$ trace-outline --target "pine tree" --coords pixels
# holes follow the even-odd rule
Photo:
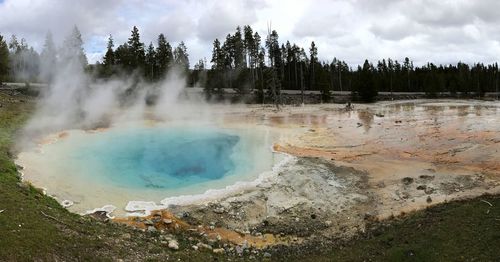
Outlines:
[[[83,42],[81,34],[76,25],[74,27],[70,35],[64,40],[63,47],[61,52],[62,60],[62,64],[66,63],[70,61],[74,61],[78,63],[82,66],[87,66],[88,63],[83,46]]]
[[[109,67],[115,64],[115,57],[113,49],[114,45],[112,35],[109,35],[107,46],[107,50],[104,57],[103,58],[103,64],[107,67]]]
[[[212,56],[211,62],[212,64],[212,69],[216,70],[220,70],[223,68],[224,64],[224,56],[221,49],[220,42],[218,39],[215,39],[213,43]]]
[[[40,76],[41,80],[45,82],[50,84],[54,77],[54,69],[56,65],[57,61],[57,53],[56,49],[51,32],[48,32],[46,36],[42,52],[40,58]]]
[[[185,46],[184,42],[181,41],[177,47],[175,49],[173,54],[174,56],[174,61],[175,65],[179,67],[185,73],[187,73],[189,68],[189,60],[186,46]]]
[[[2,82],[7,80],[7,76],[9,71],[9,53],[8,46],[5,40],[1,34],[0,37],[0,84],[1,86]]]
[[[146,78],[152,81],[155,79],[156,56],[155,48],[154,47],[151,41],[150,44],[148,47],[145,58],[145,74]]]
[[[310,71],[311,69],[310,78],[310,89],[312,90],[316,90],[316,84],[315,77],[316,77],[315,73],[316,65],[318,61],[318,53],[317,48],[313,40],[311,43],[311,46],[309,50],[310,52]]]
[[[373,66],[367,61],[369,60],[365,60],[365,61],[362,68],[358,69],[359,72],[360,70],[360,77],[358,85],[359,86],[357,92],[361,99],[365,102],[373,102],[376,96],[377,96],[377,92],[376,87],[373,80],[373,70],[374,72]]]
[[[243,38],[242,40],[241,28],[238,26],[235,33],[231,39],[231,43],[233,51],[233,54],[234,68],[241,68],[246,67],[246,59],[244,52],[245,52]]]
[[[158,68],[158,73],[159,77],[163,77],[165,75],[172,64],[173,58],[172,48],[170,44],[166,39],[166,38],[163,33],[158,36],[158,45],[156,51],[156,61]]]
[[[140,36],[138,28],[134,26],[131,33],[131,37],[128,39],[128,43],[130,54],[131,61],[130,62],[130,69],[134,70],[139,69],[143,69],[145,60],[145,54],[144,45],[145,44],[140,41]]]
[[[255,56],[253,56],[255,47],[253,32],[252,28],[248,25],[244,27],[244,42],[245,58],[247,63],[247,67],[252,68],[254,68],[255,64]]]

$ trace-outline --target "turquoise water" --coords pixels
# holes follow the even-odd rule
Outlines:
[[[132,128],[123,128],[93,135],[92,139],[86,138],[85,143],[80,143],[69,151],[67,156],[74,166],[91,171],[87,175],[121,187],[159,189],[167,189],[178,188],[208,181],[221,179],[225,177],[251,170],[253,163],[244,160],[246,159],[251,161],[253,152],[242,150],[245,143],[238,135],[211,128],[165,128],[136,127]]]
[[[101,132],[87,132],[80,130],[68,130],[64,136],[52,143],[45,144],[36,149],[24,152],[18,155],[18,162],[25,167],[24,177],[36,186],[45,188],[48,194],[60,200],[69,199],[76,204],[69,208],[75,212],[81,213],[95,208],[110,204],[123,209],[131,200],[160,202],[167,197],[186,196],[206,193],[210,195],[212,189],[236,188],[256,179],[260,174],[271,170],[274,165],[283,159],[281,155],[272,152],[271,146],[279,134],[273,132],[264,127],[255,126],[234,128],[224,128],[209,124],[169,123],[156,123],[152,126],[134,122],[122,124]]]

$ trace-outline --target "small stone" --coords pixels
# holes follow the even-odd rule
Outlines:
[[[217,249],[213,249],[213,253],[216,254],[222,254],[226,251],[222,248],[215,248]]]
[[[212,211],[217,214],[221,214],[225,212],[225,209],[222,207],[218,208],[216,208]]]
[[[74,204],[73,201],[69,200],[65,200],[63,201],[62,201],[61,205],[65,208],[67,208],[73,205]]]
[[[192,246],[193,250],[197,251],[199,248],[198,246],[194,245]]]
[[[269,258],[273,255],[269,254],[271,253],[265,252],[263,256],[265,257],[263,258]]]
[[[410,177],[404,177],[402,180],[402,181],[404,185],[408,185],[414,182],[414,179]]]
[[[235,249],[237,254],[241,256],[242,255],[244,250],[243,247],[239,246],[236,246]]]
[[[371,213],[370,212],[366,212],[364,216],[364,219],[367,220],[374,220],[375,216]]]
[[[432,199],[429,195],[426,200],[427,203],[431,203],[432,201]]]
[[[172,219],[163,219],[163,223],[167,225],[172,224],[173,223]]]
[[[408,199],[410,196],[408,192],[401,192],[399,196],[400,196],[401,199]]]
[[[426,194],[432,194],[434,192],[434,188],[430,187],[426,187],[424,191]]]
[[[168,243],[168,246],[170,249],[177,250],[179,249],[179,245],[177,241],[173,239],[174,240],[170,240]]]
[[[417,190],[425,190],[427,188],[426,185],[419,185],[418,187],[417,185]]]
[[[146,226],[153,226],[154,224],[151,220],[147,219],[143,222]]]
[[[221,241],[222,239],[222,237],[218,234],[216,237],[217,241]]]
[[[212,250],[212,246],[209,245],[204,243],[199,242],[197,245],[199,249],[200,248],[201,249],[202,248],[210,250]]]
[[[157,229],[153,226],[148,226],[147,231],[147,232],[154,233],[152,232],[157,232]]]

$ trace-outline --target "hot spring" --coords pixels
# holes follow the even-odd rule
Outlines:
[[[121,214],[129,201],[151,201],[158,203],[165,198],[201,194],[214,189],[223,189],[236,183],[255,181],[263,172],[269,171],[282,157],[273,153],[271,149],[274,135],[264,127],[240,128],[224,128],[211,125],[177,125],[136,123],[112,127],[102,131],[71,130],[54,136],[55,139],[46,141],[33,150],[19,154],[18,163],[25,167],[23,177],[38,187],[44,188],[48,194],[53,196],[60,201],[69,200],[75,204],[68,209],[80,213],[107,205],[118,207],[114,214]]]

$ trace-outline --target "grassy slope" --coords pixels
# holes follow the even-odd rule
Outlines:
[[[314,254],[304,257],[303,261],[437,261],[500,261],[500,196],[483,196],[473,200],[459,201],[438,205],[431,208],[414,213],[400,219],[392,221],[385,225],[378,225],[370,230],[368,234],[360,239],[328,250],[321,254]],[[492,207],[480,200],[485,200],[491,203]]]
[[[190,254],[186,252],[172,252],[167,248],[159,243],[158,238],[115,224],[107,224],[88,218],[83,218],[64,209],[54,200],[43,195],[33,187],[19,183],[16,168],[9,155],[9,149],[12,145],[14,133],[26,120],[32,110],[33,102],[10,102],[12,97],[0,92],[0,148],[0,210],[4,210],[0,215],[0,261],[51,260],[59,259],[66,260],[110,260],[118,258],[127,258],[132,260],[158,257],[175,259],[200,258],[209,255],[202,253]],[[59,221],[46,217],[44,214],[54,217]],[[181,241],[181,246],[186,244]],[[130,234],[131,238],[125,235]]]
[[[118,258],[134,260],[154,259],[165,260],[165,258],[198,261],[212,260],[210,253],[192,252],[186,240],[179,237],[183,251],[172,252],[158,241],[158,235],[150,235],[112,224],[106,224],[76,215],[68,212],[52,199],[43,195],[32,187],[20,185],[15,167],[8,152],[13,142],[13,135],[31,113],[32,103],[8,102],[12,97],[0,92],[0,102],[3,106],[0,110],[0,210],[4,210],[0,215],[0,261],[11,260],[21,261],[26,260],[112,260]],[[359,261],[410,260],[421,261],[444,260],[461,261],[465,260],[490,261],[500,261],[500,196],[482,197],[495,205],[491,207],[478,199],[441,205],[410,215],[403,219],[394,221],[387,225],[379,227],[360,239],[343,245],[324,249],[322,253],[309,254],[305,257],[295,257],[291,260],[328,261]],[[58,221],[45,217],[42,212],[57,219]],[[133,237],[122,237],[129,234]]]

